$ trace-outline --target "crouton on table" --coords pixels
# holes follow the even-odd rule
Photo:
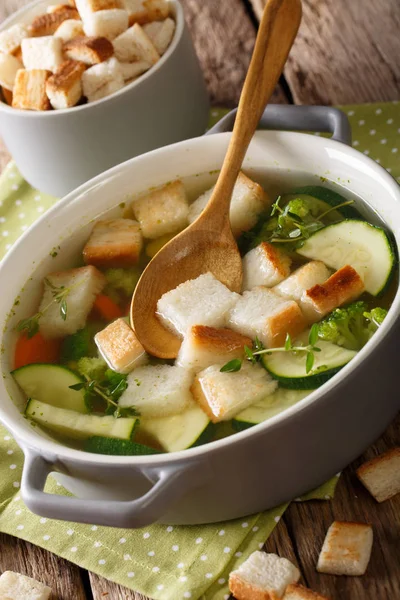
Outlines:
[[[109,10],[102,10],[92,13],[84,18],[84,31],[86,36],[96,36],[105,37],[110,40],[112,40],[128,29],[128,15],[127,11],[120,9],[111,9]]]
[[[29,70],[36,69],[41,69],[55,72],[63,61],[62,44],[62,39],[52,36],[48,36],[35,38],[27,38],[23,39],[21,44],[22,52],[22,57],[25,69]]]
[[[226,323],[227,314],[241,296],[231,291],[210,273],[206,273],[192,280],[185,281],[176,288],[164,294],[157,303],[157,315],[164,326],[179,335],[184,336],[190,327],[194,325],[207,325],[211,327],[223,327]]]
[[[214,364],[219,363],[223,364],[235,358],[242,358],[244,355],[244,346],[252,347],[252,339],[226,328],[217,328],[201,325],[194,325],[186,333],[177,358],[177,364],[186,368],[197,370],[201,370]]]
[[[266,287],[260,286],[244,292],[228,315],[227,326],[235,331],[254,339],[258,337],[266,348],[280,346],[284,344],[287,334],[294,338],[306,328],[306,322],[302,313],[296,302],[284,299]]]
[[[322,284],[318,284],[307,290],[302,294],[301,301],[301,306],[304,314],[310,322],[317,321],[321,319],[334,309],[359,297],[365,289],[363,281],[357,272],[353,267],[346,265],[337,271],[332,275]]]
[[[17,109],[34,110],[46,110],[50,109],[50,103],[46,93],[46,81],[51,74],[49,71],[36,69],[27,71],[29,70],[20,69],[17,73],[13,90],[13,95],[12,106]]]
[[[300,571],[288,560],[280,557],[275,554],[269,554],[259,551],[252,553],[246,561],[241,564],[237,570],[231,572],[229,576],[229,588],[231,592],[237,600],[277,600],[282,597],[287,586],[298,581],[300,577]]]
[[[175,22],[172,18],[168,18],[163,21],[154,21],[143,26],[143,30],[148,36],[159,54],[160,55],[164,54],[164,53],[170,44],[174,35],[175,29]]]
[[[297,269],[289,276],[280,283],[274,287],[273,291],[286,298],[300,303],[303,293],[307,290],[318,284],[322,284],[329,278],[331,273],[324,263],[320,261],[310,261]]]
[[[70,59],[82,62],[88,65],[92,65],[100,63],[107,60],[112,56],[114,52],[112,44],[106,37],[75,37],[74,38],[65,43],[63,48],[65,56]]]
[[[28,28],[30,37],[36,37],[49,36],[53,35],[62,22],[66,20],[75,19],[79,20],[79,12],[74,8],[65,5],[60,7],[59,10],[50,13],[48,12],[36,17]]]
[[[190,389],[193,377],[190,371],[177,366],[165,365],[149,365],[136,368],[128,375],[128,387],[120,397],[119,406],[124,407],[135,406],[143,417],[150,418],[165,417],[180,413],[188,407],[193,401]]]
[[[16,75],[19,70],[24,68],[20,60],[18,60],[14,55],[8,54],[0,53],[0,85],[5,89],[12,91],[14,86]]]
[[[19,48],[23,39],[29,36],[28,28],[23,24],[19,23],[12,26],[5,30],[0,32],[0,52],[8,54],[12,54],[16,52]]]
[[[63,109],[75,106],[82,97],[82,75],[86,68],[84,63],[68,60],[61,64],[57,71],[46,80],[46,93],[54,109]]]
[[[400,493],[400,446],[390,450],[361,465],[357,470],[357,475],[360,480],[367,489],[379,503],[387,500]]]
[[[96,334],[94,339],[100,353],[111,369],[120,373],[128,373],[134,369],[144,364],[147,360],[147,356],[145,350],[138,340],[134,332],[125,320],[121,318],[109,324],[105,329]]]
[[[160,57],[150,38],[148,37],[140,25],[135,24],[113,40],[114,53],[116,58],[122,62],[145,61],[152,65],[156,63]]]
[[[271,395],[276,390],[278,383],[259,365],[251,365],[245,361],[239,371],[233,372],[220,372],[225,363],[213,365],[198,373],[195,377],[191,390],[196,401],[213,422],[225,421],[230,420],[237,414],[252,404]]]
[[[322,596],[322,595],[314,591],[299,584],[290,584],[286,589],[283,600],[329,600],[326,596]]]
[[[230,208],[230,221],[233,234],[237,237],[243,232],[252,228],[256,223],[260,214],[266,210],[271,205],[272,201],[260,185],[253,181],[243,173],[240,172],[233,191]],[[189,222],[191,223],[196,220],[206,206],[210,198],[214,187],[204,193],[190,205],[189,216]]]
[[[142,237],[138,223],[132,220],[119,218],[121,219],[114,219],[98,221],[94,226],[90,237],[83,250],[83,256],[86,263],[103,267],[121,267],[137,264],[142,247]]]
[[[44,313],[40,320],[40,332],[47,338],[56,338],[72,334],[84,327],[96,297],[102,290],[106,282],[104,275],[93,266],[87,266],[49,274],[44,281],[44,293],[38,311]],[[67,306],[67,315],[64,321],[60,311],[60,304],[54,300],[54,293],[68,288],[69,292],[65,298]]]
[[[180,180],[176,180],[140,197],[133,201],[131,207],[136,219],[139,221],[144,238],[154,239],[162,236],[166,234],[178,232],[188,225],[188,205],[185,188],[183,184]]]
[[[83,25],[82,21],[69,19],[62,22],[53,35],[59,38],[64,42],[66,42],[76,37],[80,37],[84,36]]]
[[[0,598],[6,600],[49,600],[51,593],[51,588],[32,578],[10,571],[4,571],[0,577]]]
[[[261,244],[247,253],[243,258],[243,290],[250,290],[257,286],[262,286],[271,287],[277,284],[290,275],[291,258],[285,253],[268,242],[262,242]]]
[[[348,522],[344,522],[334,521],[328,530],[318,560],[317,569],[319,572],[337,575],[352,575],[357,576],[365,573],[370,558],[373,540],[373,534],[372,527],[368,524]]]

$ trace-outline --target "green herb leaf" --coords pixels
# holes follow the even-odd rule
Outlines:
[[[259,339],[257,336],[256,337],[253,343],[253,347],[254,351],[259,351],[264,349],[264,345],[263,344]]]
[[[63,299],[60,304],[60,312],[61,318],[65,321],[67,317],[67,303],[65,299]]]
[[[254,355],[253,351],[247,346],[244,346],[244,351],[246,355],[246,357],[251,363],[256,364],[257,360],[257,359]]]
[[[274,204],[272,205],[271,216],[274,216],[277,211],[282,212],[282,210],[280,206],[279,205],[280,199],[281,201],[281,196],[278,196],[278,197]]]
[[[311,328],[309,334],[308,340],[310,345],[313,346],[317,342],[318,338],[318,324],[316,323],[314,323]]]
[[[26,331],[27,338],[30,338],[37,334],[39,330],[39,320],[41,316],[41,313],[38,313],[32,317],[20,320],[16,328],[19,332]]]
[[[233,359],[224,365],[220,370],[220,372],[236,372],[240,370],[242,365],[242,361],[239,359]]]
[[[307,375],[311,371],[314,364],[314,355],[312,351],[308,351],[307,353],[306,360],[306,371]]]
[[[120,407],[118,406],[116,410],[112,413],[115,418],[123,418],[136,417],[140,416],[140,414],[135,407]]]
[[[78,391],[85,388],[86,386],[85,382],[81,382],[83,383],[79,383],[69,386],[68,387],[73,390]]]
[[[290,351],[292,348],[292,344],[291,337],[288,332],[285,339],[285,343],[284,347],[285,351]]]

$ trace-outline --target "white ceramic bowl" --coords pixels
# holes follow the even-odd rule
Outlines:
[[[129,85],[113,95],[92,103],[63,110],[38,112],[18,110],[0,102],[0,134],[25,179],[35,188],[60,198],[91,178],[109,168],[130,158],[159,147],[202,134],[207,126],[209,108],[206,88],[190,35],[184,20],[182,7],[178,0],[170,0],[172,12],[176,21],[175,35],[168,49],[155,66]],[[36,0],[11,16],[0,25],[1,31],[18,22],[30,23],[35,15],[43,13],[54,0]]]
[[[277,505],[312,489],[343,468],[377,438],[393,418],[400,407],[396,370],[396,336],[399,332],[400,294],[396,295],[386,320],[369,344],[331,380],[294,406],[264,423],[225,439],[182,452],[155,456],[127,457],[100,456],[69,448],[40,434],[19,411],[25,400],[9,373],[12,361],[17,321],[35,308],[41,293],[41,278],[50,271],[67,267],[71,258],[78,256],[95,218],[111,210],[127,197],[174,179],[212,171],[220,168],[231,134],[221,133],[178,143],[133,159],[99,176],[62,200],[25,233],[0,266],[0,279],[4,282],[0,312],[3,377],[0,382],[0,418],[26,454],[21,493],[29,508],[40,515],[61,519],[124,527],[138,527],[157,520],[172,523],[205,523],[239,517]],[[354,149],[336,141],[298,133],[258,131],[253,139],[244,162],[244,169],[278,168],[287,173],[298,170],[329,178],[364,199],[386,222],[400,243],[400,189],[392,177],[380,166]],[[42,492],[47,475],[54,470],[58,480],[78,498],[53,496]],[[55,245],[61,248],[56,258],[49,257]],[[13,307],[14,299],[20,295],[20,304]]]

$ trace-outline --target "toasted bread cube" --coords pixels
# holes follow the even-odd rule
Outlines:
[[[76,8],[73,2],[69,3],[70,2],[64,2],[66,3],[59,4],[49,5],[46,10],[46,13],[55,13],[64,11],[65,9],[70,10],[71,10],[71,8],[75,9],[75,13],[77,12]]]
[[[244,362],[240,370],[235,372],[220,372],[225,362],[213,365],[199,372],[195,377],[191,390],[196,401],[213,422],[227,421],[232,419],[237,414],[249,406],[271,395],[276,389],[278,384],[271,377],[264,368],[257,364],[252,366],[248,362]]]
[[[2,96],[1,100],[10,106],[12,106],[13,100],[13,92],[5,88],[2,87],[0,88]]]
[[[228,315],[227,326],[235,331],[254,339],[258,337],[267,349],[283,345],[288,333],[293,339],[306,328],[306,322],[302,313],[296,302],[284,299],[265,287],[257,287],[244,292]]]
[[[51,593],[51,588],[32,578],[10,571],[4,571],[0,577],[0,600],[49,600]]]
[[[51,104],[54,109],[65,109],[76,105],[82,97],[82,75],[87,66],[78,61],[66,60],[59,68],[46,82],[46,92]]]
[[[20,24],[16,24],[1,32],[0,33],[0,52],[7,54],[13,54],[19,49],[23,39],[25,39],[29,34],[27,26]]]
[[[357,475],[360,480],[367,489],[379,503],[385,501],[400,493],[400,447],[390,450],[361,465],[357,470]]]
[[[169,3],[165,0],[124,0],[125,8],[129,11],[130,24],[137,23],[142,24],[154,21],[158,21],[166,19],[169,15]]]
[[[247,231],[253,227],[256,223],[260,214],[266,210],[271,205],[272,201],[260,185],[248,178],[244,173],[240,172],[233,191],[230,208],[230,219],[232,231],[235,237],[239,236],[242,232]],[[213,187],[205,192],[196,200],[190,205],[189,216],[189,222],[191,223],[196,220],[206,206],[215,187]]]
[[[277,600],[282,597],[287,586],[298,581],[300,577],[300,571],[288,560],[280,557],[274,554],[269,554],[260,551],[256,551],[251,554],[248,559],[239,566],[239,568],[229,574],[229,589],[237,600]]]
[[[119,62],[114,58],[110,58],[109,60],[93,66],[88,69],[82,76],[83,92],[90,102],[100,89],[110,83],[115,82],[123,86],[124,82],[122,71]]]
[[[50,109],[50,103],[46,93],[46,82],[49,76],[51,75],[49,71],[36,69],[28,71],[21,68],[17,73],[13,90],[13,95],[12,106],[17,109],[34,110],[46,110]]]
[[[151,68],[150,64],[144,61],[139,61],[131,63],[120,63],[120,66],[125,83],[126,82],[131,82],[139,76]]]
[[[128,15],[127,11],[120,9],[113,9],[109,10],[103,10],[92,13],[84,18],[84,31],[87,36],[100,36],[105,37],[111,41],[127,30],[129,23]]]
[[[60,38],[64,43],[75,38],[84,36],[83,25],[82,21],[73,19],[69,19],[62,22],[55,32],[53,36]]]
[[[23,65],[15,56],[8,54],[0,53],[0,85],[5,89],[12,91],[14,86],[16,75],[19,69],[23,69]]]
[[[114,51],[116,58],[122,62],[128,62],[143,61],[152,65],[156,63],[160,57],[156,49],[150,39],[139,24],[135,24],[113,40]]]
[[[172,18],[168,18],[163,21],[154,21],[143,26],[143,29],[150,39],[160,56],[163,55],[166,50],[169,46],[173,38],[175,30],[175,22]]]
[[[288,277],[280,283],[274,287],[273,291],[286,298],[300,302],[303,294],[302,293],[311,288],[315,285],[324,283],[330,276],[331,272],[322,261],[310,261],[297,269]]]
[[[223,327],[226,323],[227,314],[240,297],[237,293],[232,292],[209,272],[192,280],[188,280],[162,296],[157,303],[157,314],[164,326],[180,336],[184,336],[190,327],[194,325],[207,325],[211,327]]]
[[[74,8],[66,6],[62,6],[53,12],[48,12],[38,16],[35,18],[29,27],[29,35],[32,37],[50,36],[54,34],[57,29],[63,21],[73,19],[79,20],[79,12]]]
[[[70,335],[83,328],[94,303],[96,297],[101,291],[106,283],[104,275],[93,266],[87,266],[54,273],[47,276],[44,281],[44,291],[38,312],[45,311],[40,320],[40,331],[45,338],[56,338]],[[60,303],[54,301],[54,291],[68,288],[69,292],[65,298],[67,306],[67,316],[64,321],[60,311]]]
[[[136,264],[138,262],[143,243],[139,225],[136,221],[120,218],[99,221],[95,224],[90,237],[83,250],[83,256],[86,263],[101,267],[122,267]]]
[[[314,591],[299,584],[290,584],[286,589],[283,600],[329,600],[326,596],[322,596],[322,595]]]
[[[113,94],[123,88],[124,84],[123,80],[113,81],[109,82],[103,86],[94,93],[87,99],[89,103],[97,101],[109,96]]]
[[[280,282],[290,274],[291,259],[288,255],[268,242],[262,242],[259,246],[249,251],[243,258],[243,290],[250,290],[255,287],[260,286],[272,287]]]
[[[101,37],[76,37],[66,42],[63,49],[66,57],[70,59],[82,62],[88,65],[94,65],[105,61],[112,57],[114,52],[112,44],[107,38]]]
[[[318,284],[303,292],[300,303],[304,314],[311,323],[319,320],[334,309],[359,297],[365,289],[363,281],[357,272],[353,267],[346,265],[337,271],[326,280],[322,285]]]
[[[320,573],[325,573],[337,575],[349,575],[356,576],[363,575],[367,568],[370,558],[373,540],[373,531],[371,525],[354,522],[344,522],[334,521],[328,530],[323,545],[318,561],[317,568]]]
[[[94,339],[100,353],[110,368],[115,371],[125,374],[142,365],[147,362],[147,356],[145,350],[138,340],[134,332],[125,320],[121,318],[109,324],[105,329],[96,334]]]
[[[144,418],[151,417],[165,417],[180,413],[188,407],[193,400],[190,390],[193,377],[190,371],[177,366],[165,365],[148,365],[137,368],[128,375],[128,387],[120,397],[119,406],[124,407],[135,407]]]
[[[180,180],[176,180],[157,189],[134,200],[131,206],[136,219],[139,221],[144,238],[154,239],[170,233],[174,233],[179,231],[186,227],[188,222],[187,218],[189,209],[187,199],[186,192],[183,184]]]
[[[235,358],[242,358],[244,355],[244,346],[252,347],[252,343],[251,339],[226,328],[217,328],[201,325],[195,325],[190,328],[185,336],[178,355],[176,363],[180,366],[197,371],[204,369],[217,363],[225,363]]]
[[[52,36],[45,36],[47,37],[29,38],[25,38],[22,42],[21,46],[22,50],[22,56],[25,69],[29,70],[36,69],[41,69],[55,72],[63,61],[62,48],[62,39]]]
[[[83,21],[88,16],[94,12],[105,10],[121,9],[125,9],[123,0],[76,0],[76,6]]]

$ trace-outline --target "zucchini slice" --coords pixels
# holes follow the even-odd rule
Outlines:
[[[186,449],[206,443],[212,439],[215,429],[208,417],[200,407],[195,404],[179,414],[167,417],[146,419],[141,419],[140,426],[138,433],[144,444],[147,440],[160,446],[167,452],[173,452]]]
[[[50,405],[83,413],[87,413],[88,411],[85,403],[84,390],[76,390],[70,389],[70,386],[82,383],[83,380],[75,373],[66,367],[59,365],[40,363],[23,366],[17,369],[11,373],[28,398],[33,398]]]
[[[346,220],[330,225],[312,234],[297,251],[301,255],[314,260],[321,260],[328,266],[335,269],[339,269],[346,265],[351,265],[358,273],[364,282],[366,291],[375,296],[382,293],[390,282],[396,263],[396,253],[386,232],[381,228],[364,221],[356,220]]]
[[[287,389],[279,387],[273,394],[249,407],[237,414],[232,423],[233,428],[237,431],[243,430],[265,421],[270,418],[282,412],[286,409],[295,404],[311,393],[312,389],[307,390]]]
[[[306,357],[304,352],[295,353],[293,352],[283,352],[262,355],[262,362],[264,366],[274,379],[278,380],[281,386],[289,389],[306,390],[316,389],[332,377],[358,353],[331,343],[318,340],[318,347],[322,350],[315,354],[315,362],[312,370],[307,375],[306,368]]]
[[[85,451],[98,454],[113,455],[125,456],[158,454],[162,451],[151,448],[147,446],[126,440],[97,436],[92,436],[86,442],[84,448]]]
[[[134,430],[138,422],[138,418],[116,418],[113,416],[102,416],[87,414],[81,414],[75,411],[57,407],[39,401],[34,399],[29,399],[25,411],[25,415],[38,424],[54,432],[73,439],[82,440],[95,436],[115,438],[126,440],[131,440],[133,435]]]
[[[324,205],[326,211],[331,207],[335,207],[349,200],[337,192],[322,186],[304,186],[296,190],[291,194],[292,198],[295,198],[304,196],[311,197],[315,200],[321,202],[321,209]],[[360,219],[361,216],[358,210],[353,205],[341,206],[337,211],[332,211],[329,216],[334,213],[339,214],[341,218]]]

